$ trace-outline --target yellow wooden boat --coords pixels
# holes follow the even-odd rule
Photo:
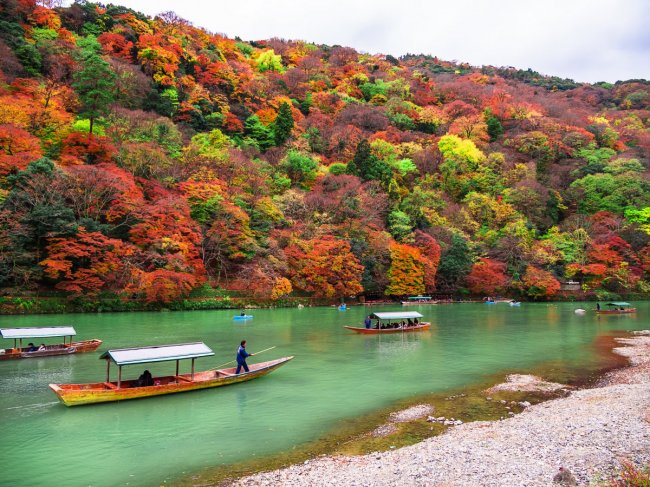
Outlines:
[[[66,406],[70,406],[135,399],[216,387],[248,381],[265,375],[291,360],[293,356],[284,357],[279,359],[249,365],[249,372],[235,373],[235,367],[216,370],[194,371],[195,358],[213,356],[214,352],[202,342],[110,350],[101,355],[100,359],[105,359],[107,364],[106,381],[94,383],[74,384],[50,384],[49,386]],[[174,375],[152,377],[152,385],[142,385],[141,380],[122,380],[122,366],[144,364],[164,361],[176,361],[176,371]],[[191,358],[191,373],[179,374],[179,362]],[[118,381],[110,381],[110,366],[111,362],[118,366]]]

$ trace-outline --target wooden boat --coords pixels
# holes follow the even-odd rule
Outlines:
[[[101,355],[100,359],[105,359],[107,363],[106,378],[104,382],[77,384],[50,384],[49,386],[66,406],[73,406],[96,403],[120,401],[218,387],[248,381],[265,375],[291,360],[293,355],[270,361],[249,365],[249,372],[236,373],[235,367],[194,372],[194,362],[196,358],[213,356],[214,352],[202,342],[193,343],[110,350]],[[176,360],[176,373],[173,375],[153,377],[153,385],[143,386],[139,380],[122,380],[122,366],[143,364]],[[191,358],[191,373],[179,374],[179,361]],[[110,381],[110,367],[111,361],[118,366],[118,381]]]
[[[438,304],[438,301],[429,296],[409,296],[406,301],[402,301],[401,304],[404,306],[411,306],[431,304]]]
[[[607,309],[596,309],[596,313],[600,315],[614,315],[636,313],[636,308],[631,307],[630,303],[624,302],[610,302],[606,303]]]
[[[65,355],[94,351],[101,345],[102,341],[97,339],[73,342],[72,338],[76,333],[75,329],[70,326],[60,326],[58,327],[5,328],[0,329],[0,336],[7,339],[14,339],[14,344],[13,348],[5,349],[0,351],[0,360],[46,357],[46,356]],[[59,338],[63,336],[63,343],[45,345],[40,348],[27,346],[23,347],[23,339],[36,339]],[[65,341],[68,336],[69,342]]]
[[[370,315],[371,319],[378,320],[376,327],[367,328],[363,327],[359,327],[345,326],[345,328],[360,334],[384,334],[410,332],[424,331],[430,328],[430,322],[421,322],[413,323],[416,320],[424,316],[417,312],[383,312],[381,313],[374,313]],[[411,320],[413,324],[409,325],[407,320]],[[402,326],[402,322],[407,324]],[[389,326],[399,324],[398,326]]]

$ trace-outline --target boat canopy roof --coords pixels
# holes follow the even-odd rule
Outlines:
[[[630,303],[626,302],[608,302],[610,303],[605,303],[609,306],[631,306]]]
[[[372,313],[371,317],[382,320],[404,319],[415,318],[420,318],[424,316],[417,312],[405,312],[384,312]]]
[[[188,359],[209,356],[213,356],[214,352],[206,345],[202,342],[194,343],[165,345],[134,348],[108,350],[99,357],[102,359],[110,359],[119,366],[125,365]]]
[[[71,326],[60,326],[56,327],[41,327],[19,328],[0,328],[0,335],[4,338],[12,339],[33,338],[61,337],[64,336],[72,336],[76,335],[75,329]]]
[[[408,300],[430,300],[433,298],[430,296],[412,296],[408,297]]]

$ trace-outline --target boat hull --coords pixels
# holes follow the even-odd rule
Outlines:
[[[67,355],[75,353],[79,353],[95,351],[102,343],[103,340],[93,339],[88,341],[73,342],[70,344],[60,344],[47,346],[45,350],[26,352],[27,348],[19,349],[6,349],[4,354],[0,354],[0,360],[22,359],[29,358],[37,358],[50,356]]]
[[[412,306],[429,305],[433,305],[438,304],[438,301],[432,300],[429,300],[425,301],[412,302],[408,301],[402,301],[401,304],[403,306]]]
[[[401,328],[388,328],[384,329],[368,328],[345,326],[345,328],[360,334],[384,334],[399,333],[414,332],[425,331],[430,328],[430,323],[425,322],[417,325]]]
[[[119,390],[116,382],[106,382],[82,384],[50,384],[49,386],[66,406],[72,406],[129,400],[217,387],[243,382],[264,376],[291,360],[293,355],[276,360],[249,365],[250,372],[237,375],[234,368],[196,372],[193,380],[190,373],[177,376],[154,377],[154,386],[133,387],[137,380],[122,381]]]
[[[596,313],[600,315],[614,315],[625,314],[636,313],[636,308],[627,308],[629,309],[619,310],[597,310]]]

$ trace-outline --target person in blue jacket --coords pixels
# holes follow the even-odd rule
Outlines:
[[[364,319],[364,324],[366,329],[370,329],[371,327],[371,318],[369,314],[365,320]]]
[[[237,363],[236,374],[239,374],[242,368],[243,368],[245,372],[250,372],[246,362],[246,358],[254,355],[247,352],[245,348],[246,344],[246,340],[242,340],[238,349],[236,359]]]

